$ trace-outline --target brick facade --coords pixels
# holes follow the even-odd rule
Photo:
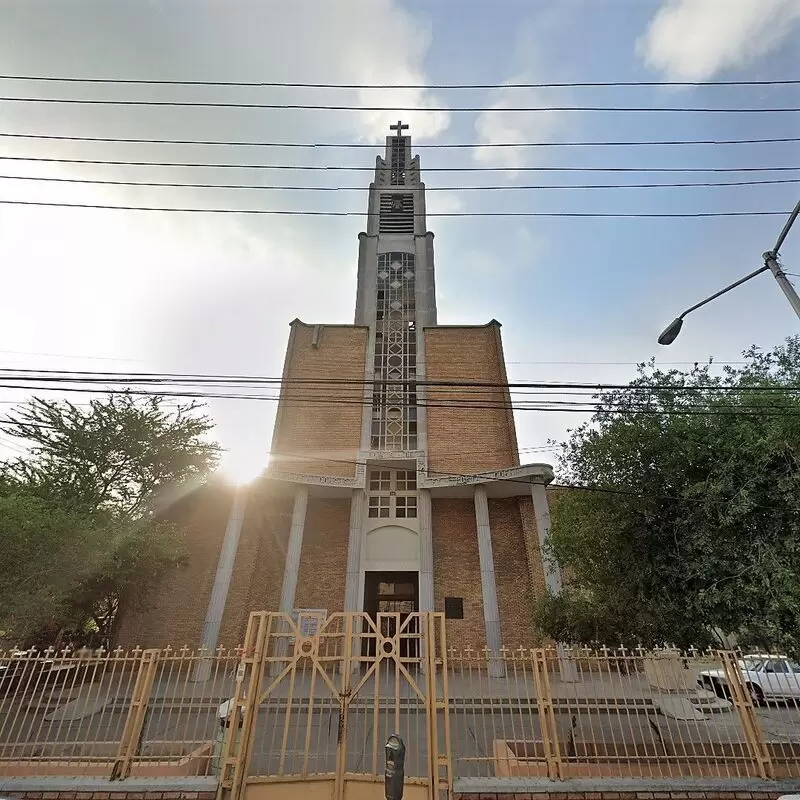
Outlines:
[[[467,647],[481,648],[485,646],[484,619],[475,513],[472,499],[441,498],[432,500],[432,528],[434,579],[434,610],[443,611],[445,597],[463,597],[464,618],[460,620],[450,619],[446,621],[447,646],[459,649]]]
[[[427,400],[432,404],[427,410],[429,469],[431,473],[442,472],[455,474],[472,473],[518,465],[515,427],[507,388],[490,388],[430,387]],[[506,377],[499,323],[494,321],[484,326],[436,327],[424,329],[426,373],[427,380],[506,384]]]
[[[353,395],[361,393],[368,330],[358,326],[315,326],[293,322],[284,373],[289,380],[276,422],[275,446],[284,453],[307,454],[310,460],[276,462],[277,469],[341,477],[353,476],[360,443],[362,406]],[[231,487],[210,484],[177,503],[169,515],[182,529],[188,553],[187,564],[166,578],[147,610],[123,613],[117,641],[122,646],[198,646],[234,491]],[[232,648],[242,641],[250,611],[279,607],[292,509],[292,484],[262,481],[251,487],[218,643]],[[545,591],[543,568],[531,498],[525,496],[490,500],[489,511],[502,638],[507,647],[529,646],[538,642],[532,624],[533,600]],[[447,620],[449,645],[459,648],[485,646],[483,608],[474,504],[470,498],[433,498],[434,610],[443,611],[445,597],[463,597],[464,620]],[[513,417],[506,409],[432,408],[428,409],[429,469],[458,474],[512,466],[518,464]],[[323,608],[332,613],[343,609],[350,506],[349,498],[312,496],[308,503],[295,600],[296,608]],[[502,384],[506,382],[499,323],[493,322],[485,326],[425,328],[426,374],[430,379]],[[292,384],[292,380],[342,378],[354,380],[354,388]],[[476,400],[461,389],[431,392],[430,401],[445,397],[467,403]],[[508,390],[491,389],[479,395],[481,404],[508,403]],[[306,402],[307,396],[349,400],[346,405]]]
[[[519,499],[509,498],[489,500],[489,514],[492,538],[492,546],[501,625],[502,642],[507,648],[529,647],[539,643],[533,627],[533,613],[534,591],[529,577],[530,573],[526,557],[525,538],[520,514]],[[480,581],[480,572],[475,578]]]
[[[369,328],[357,326],[313,326],[296,320],[292,323],[283,376],[285,381],[281,393],[273,443],[273,453],[281,454],[280,458],[272,457],[275,468],[285,471],[352,478],[360,445],[364,391],[363,384]],[[352,384],[330,385],[330,380],[352,381]]]
[[[235,646],[243,641],[249,614],[253,611],[278,608],[282,584],[286,553],[286,547],[291,517],[291,497],[283,487],[271,487],[264,483],[257,483],[250,491],[219,637],[220,644]]]
[[[443,612],[445,596],[463,598],[464,620],[449,619],[446,623],[448,646],[462,649],[466,647],[481,648],[485,646],[483,603],[474,503],[472,499],[441,498],[432,500],[432,517],[434,572],[434,609]],[[502,639],[505,647],[533,646],[539,642],[533,627],[532,616],[534,598],[544,587],[540,556],[534,567],[536,573],[541,576],[538,586],[531,586],[529,566],[525,557],[525,538],[520,511],[520,502],[516,497],[489,500],[489,512]],[[536,536],[534,519],[532,535]]]
[[[210,597],[220,551],[235,490],[221,483],[210,483],[176,501],[162,516],[177,525],[186,555],[185,562],[166,575],[155,593],[138,609],[122,608],[115,636],[115,643],[123,648],[144,647],[194,647],[199,644],[206,610]]]
[[[350,508],[349,500],[311,498],[308,504],[295,602],[297,608],[327,609],[328,613],[341,612],[344,606],[344,595]]]

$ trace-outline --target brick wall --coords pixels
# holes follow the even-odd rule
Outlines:
[[[252,611],[277,610],[279,606],[292,506],[292,495],[289,487],[259,483],[252,487],[249,495],[233,572],[220,631],[219,642],[227,646],[233,646],[243,641],[249,615]]]
[[[232,488],[219,483],[210,483],[179,499],[164,513],[164,517],[177,525],[187,554],[186,563],[170,571],[164,578],[157,589],[140,609],[122,608],[116,630],[115,643],[124,648],[182,646],[196,647],[200,642],[203,624],[234,493]]]
[[[444,611],[444,597],[463,597],[464,620],[446,620],[447,646],[462,649],[469,646],[480,648],[485,646],[484,620],[474,503],[472,499],[433,498],[432,503],[432,530],[434,573],[434,610]]]
[[[462,597],[464,602],[464,620],[446,620],[448,646],[462,649],[466,647],[481,648],[485,646],[484,618],[480,566],[473,499],[434,498],[432,502],[432,524],[434,567],[434,606],[436,611],[444,611],[444,597]],[[524,536],[518,498],[489,499],[489,516],[503,644],[510,648],[535,645],[538,639],[533,629],[532,614],[533,593],[525,553]]]
[[[501,628],[502,643],[506,648],[533,647],[538,640],[533,624],[532,612],[534,595],[527,562],[525,542],[520,513],[519,500],[515,498],[489,499],[489,516]]]
[[[349,529],[350,499],[321,499],[311,497],[308,503],[296,593],[295,608],[306,608],[327,609],[329,614],[343,611]]]
[[[429,387],[428,399],[432,404],[427,411],[429,470],[453,473],[471,473],[517,465],[516,437],[512,412],[507,407],[470,409],[468,404],[505,406],[510,403],[508,389],[479,389]],[[493,321],[486,326],[434,327],[424,329],[426,379],[436,381],[465,381],[496,384],[506,382],[506,377],[499,323]],[[454,404],[447,407],[436,407],[437,400]]]
[[[355,473],[355,462],[360,445],[363,404],[363,385],[368,334],[368,328],[355,326],[311,326],[296,320],[292,324],[283,377],[288,381],[308,381],[310,383],[285,385],[281,392],[273,450],[283,456],[275,465],[278,470],[344,477],[352,477]],[[338,379],[363,382],[336,386],[312,381],[323,380]]]

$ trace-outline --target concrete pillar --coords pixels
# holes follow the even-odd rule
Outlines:
[[[308,487],[301,484],[295,490],[292,518],[287,548],[280,604],[280,611],[290,614],[294,608],[296,587],[299,573],[300,560],[308,497]]]
[[[504,673],[504,662],[498,657],[502,646],[499,614],[489,519],[487,494],[485,485],[479,485],[475,488],[474,497],[481,578],[486,640],[487,649],[497,657],[489,659],[488,669],[490,677],[501,677]]]
[[[363,599],[360,592],[361,584],[361,559],[365,498],[365,490],[357,489],[352,492],[350,514],[344,606],[344,612],[359,612],[363,610],[362,605]],[[354,636],[352,641],[351,662],[351,672],[356,672],[360,665],[357,658],[361,651],[361,645],[359,635],[361,628],[359,619],[354,622]]]
[[[298,579],[305,521],[309,491],[307,486],[299,483],[295,490],[291,524],[287,546],[283,582],[279,610],[287,615],[291,615],[294,609],[296,588]],[[273,653],[277,658],[285,658],[288,652],[290,627],[285,623],[280,623]],[[273,661],[269,672],[273,677],[279,673],[283,667],[283,663],[279,661]]]
[[[363,532],[364,508],[364,499],[365,493],[363,489],[357,489],[352,492],[350,515],[344,607],[344,612],[358,612],[362,610],[362,600],[359,595],[361,564],[361,552]]]
[[[557,563],[548,557],[545,548],[550,529],[550,517],[549,506],[545,484],[535,483],[530,486],[538,536],[540,551],[542,559],[545,582],[548,591],[553,594],[561,593],[562,581],[560,569]]]
[[[432,511],[430,490],[421,488],[418,492],[418,511],[420,558],[419,585],[419,611],[424,612],[434,611],[434,581],[432,534]]]
[[[248,487],[238,487],[235,493],[228,519],[211,594],[205,618],[201,639],[200,648],[207,651],[208,657],[200,660],[196,666],[193,677],[194,681],[207,681],[211,674],[214,652],[217,648],[220,629],[231,581],[247,503]]]
[[[531,491],[546,588],[550,594],[556,595],[560,593],[563,587],[562,577],[559,565],[547,553],[545,547],[550,530],[550,514],[545,484],[535,483],[531,487]],[[575,682],[579,679],[576,664],[567,654],[568,647],[560,641],[556,646],[559,664],[559,675],[561,680],[567,682]]]

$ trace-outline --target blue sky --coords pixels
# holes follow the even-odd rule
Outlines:
[[[0,74],[419,84],[655,80],[771,80],[800,77],[800,0],[660,0],[656,2],[448,2],[377,0],[325,2],[51,2],[12,0],[0,9]],[[0,212],[0,259],[8,286],[0,300],[0,361],[3,366],[280,374],[289,320],[349,322],[353,311],[359,218],[333,219],[186,216],[4,206]],[[654,343],[661,328],[681,310],[755,268],[785,221],[782,217],[728,219],[429,219],[434,234],[441,323],[501,322],[511,378],[616,381],[632,377],[636,360],[734,362],[750,343],[770,347],[797,330],[797,320],[770,276],[762,276],[691,316],[676,344],[666,350]],[[375,142],[375,150],[302,151],[50,142],[1,138],[0,156],[347,164],[370,166],[394,112],[378,113],[79,107],[0,103],[0,132],[235,140]],[[800,106],[798,87],[730,87],[358,92],[109,88],[1,82],[5,96],[140,97],[429,106],[560,105]],[[735,167],[800,166],[798,143],[691,147],[554,147],[520,150],[421,150],[424,168],[475,165],[504,167],[499,173],[427,173],[427,187],[492,184],[506,185],[736,179],[747,173],[709,175],[558,173],[518,167]],[[800,136],[800,114],[406,113],[416,142],[583,141]],[[364,210],[369,173],[322,175],[240,170],[171,170],[3,161],[3,174],[119,179],[272,182],[365,187],[359,191],[331,194],[52,185],[0,179],[0,198],[124,204],[203,205]],[[718,188],[429,192],[428,210],[683,212],[733,210],[791,210],[799,184]],[[272,404],[230,402],[211,405],[221,439],[237,472],[252,471],[265,463],[274,411]],[[581,421],[577,414],[518,414],[520,446],[541,447]],[[782,250],[787,270],[800,272],[800,233],[797,228]],[[798,173],[758,173],[750,177],[797,177]],[[23,396],[6,390],[4,403]]]

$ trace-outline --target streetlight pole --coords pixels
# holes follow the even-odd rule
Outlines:
[[[794,222],[800,213],[800,201],[798,201],[782,230],[773,249],[763,253],[764,265],[746,276],[687,309],[668,325],[658,338],[658,343],[662,345],[669,345],[676,339],[682,327],[684,317],[690,313],[767,270],[771,271],[776,281],[784,293],[798,317],[800,317],[800,298],[782,268],[778,260],[778,252]]]

